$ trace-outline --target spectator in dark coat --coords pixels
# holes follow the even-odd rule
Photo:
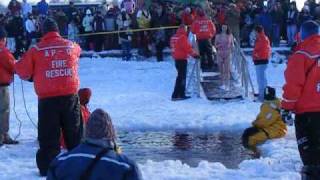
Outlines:
[[[297,32],[298,18],[299,13],[297,9],[295,1],[290,3],[290,8],[287,14],[287,32],[288,44],[289,46],[293,45],[294,42],[294,38]]]
[[[21,11],[21,3],[16,0],[11,0],[8,6],[9,12],[10,10],[11,15],[15,15],[16,13],[20,13]]]
[[[95,17],[94,16],[93,24],[93,28],[95,33],[105,32],[105,24],[104,17],[102,15],[101,11],[98,11]],[[105,35],[96,35],[94,36],[95,42],[95,51],[97,52],[101,52],[103,50],[104,36]]]
[[[55,19],[58,25],[60,33],[62,36],[66,36],[68,33],[68,18],[62,9],[61,9],[56,13],[55,18]]]
[[[69,8],[68,6],[67,12],[68,22],[72,22],[70,21],[75,18],[73,17],[78,14],[78,10],[77,9],[74,5],[74,2],[72,1],[69,2]]]
[[[280,33],[281,25],[283,22],[283,13],[280,2],[277,2],[272,8],[270,12],[272,20],[272,45],[278,47],[280,44]]]
[[[304,6],[300,13],[299,12],[298,21],[298,29],[300,29],[301,25],[305,22],[309,20],[312,20],[312,15],[311,17],[309,6]]]
[[[115,11],[116,10],[112,8],[108,10],[104,18],[105,22],[105,30],[108,32],[116,31],[116,22],[117,16],[119,12]],[[105,44],[105,48],[108,49],[113,49],[117,47],[116,45],[118,44],[117,37],[117,35],[115,34],[108,34],[106,35]]]
[[[49,170],[47,180],[70,179],[81,179],[92,180],[99,179],[122,180],[141,180],[142,178],[139,169],[135,162],[131,160],[121,153],[115,142],[116,138],[116,134],[110,117],[103,109],[97,109],[90,115],[86,130],[85,141],[77,147],[69,152],[57,157],[51,164]]]
[[[153,33],[153,38],[155,43],[156,51],[157,62],[163,61],[163,50],[165,46],[166,40],[166,35],[165,30],[158,30]],[[158,5],[156,9],[152,14],[151,21],[151,26],[155,28],[160,27],[164,27],[167,23],[168,22],[165,10],[163,6],[159,5]]]
[[[267,7],[264,7],[262,12],[260,13],[259,18],[259,25],[261,25],[264,29],[265,34],[267,35],[269,39],[271,39],[272,25],[272,18],[270,13],[268,12]]]
[[[24,26],[23,19],[19,14],[17,11],[15,15],[10,21],[9,24],[10,30],[11,28],[13,39],[14,37],[15,45],[15,50],[14,54],[15,58],[17,58],[21,55],[22,55],[23,50],[24,46]],[[10,32],[9,34],[11,34]]]

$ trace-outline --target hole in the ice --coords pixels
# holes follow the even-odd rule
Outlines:
[[[247,159],[252,159],[251,153],[242,147],[241,142],[241,132],[227,132],[205,133],[185,132],[181,133],[171,132],[119,132],[119,143],[124,153],[138,162],[142,163],[149,159],[154,161],[173,160],[179,160],[193,167],[197,166],[201,160],[205,160],[211,162],[219,162],[223,164],[228,168],[237,168],[239,163]]]

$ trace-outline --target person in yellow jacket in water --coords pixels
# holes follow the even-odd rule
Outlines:
[[[266,87],[264,94],[264,101],[260,108],[260,112],[257,117],[255,121],[252,122],[252,127],[246,129],[242,136],[242,142],[244,147],[252,150],[258,154],[257,145],[261,144],[270,139],[280,138],[285,136],[287,132],[287,128],[280,114],[280,99],[277,98],[275,94],[276,94],[275,89],[271,87]]]

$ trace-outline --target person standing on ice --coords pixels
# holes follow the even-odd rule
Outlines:
[[[295,113],[295,120],[294,122],[299,152],[304,166],[303,166],[301,174],[303,179],[310,180],[320,179],[320,101],[320,45],[319,24],[315,21],[311,21],[309,20],[302,24],[301,31],[301,36],[302,42],[298,45],[294,54],[289,57],[287,68],[285,72],[285,78],[286,82],[283,88],[282,114],[285,121],[290,122],[292,119],[291,112]]]
[[[233,36],[230,31],[227,25],[222,25],[221,32],[222,33],[217,34],[215,40],[215,46],[217,49],[217,59],[221,75],[221,88],[225,90],[230,90],[231,84],[230,85],[231,73],[231,57],[234,43]]]
[[[14,65],[15,59],[14,57],[6,47],[6,40],[7,34],[4,28],[0,26],[0,147],[4,144],[16,144],[19,142],[14,140],[9,136],[9,123],[10,103],[10,99],[9,90],[8,86],[13,82],[14,74]]]
[[[264,90],[267,86],[266,70],[268,65],[269,60],[271,53],[271,49],[270,42],[267,36],[265,35],[264,30],[262,26],[259,25],[255,27],[256,39],[253,52],[253,61],[255,66],[256,72],[257,84],[258,82],[259,95],[258,100],[263,103],[264,97]]]
[[[120,149],[116,143],[116,133],[111,118],[108,113],[101,109],[97,109],[90,115],[85,134],[85,138],[84,142],[74,149],[55,158],[49,168],[47,180],[59,180],[63,179],[78,180],[95,180],[99,179],[120,180],[140,180],[142,179],[140,171],[136,163],[123,154],[122,154]]]
[[[202,9],[198,9],[198,16],[192,24],[191,27],[191,32],[196,35],[197,42],[198,44],[201,61],[201,67],[203,70],[206,69],[211,69],[213,66],[213,50],[211,41],[214,36],[215,36],[216,30],[215,26],[212,21],[207,17],[206,17],[205,13]]]
[[[81,49],[77,43],[62,38],[59,32],[57,23],[52,19],[49,18],[44,21],[42,29],[43,36],[39,42],[28,50],[23,56],[22,59],[15,64],[15,69],[20,78],[24,80],[34,81],[35,90],[38,97],[38,133],[39,149],[36,156],[36,160],[41,176],[46,176],[50,162],[60,153],[60,137],[62,128],[67,149],[70,150],[79,145],[82,134],[81,130],[79,97],[77,93],[79,88],[78,65]]]
[[[198,54],[192,49],[192,45],[189,43],[187,35],[187,26],[183,25],[181,25],[174,36],[172,37],[171,38],[170,42],[170,46],[172,50],[172,55],[175,60],[175,66],[178,73],[176,80],[174,91],[172,95],[172,101],[182,100],[190,98],[190,97],[185,95],[187,68],[187,59],[189,55],[193,56],[194,57],[199,58]]]

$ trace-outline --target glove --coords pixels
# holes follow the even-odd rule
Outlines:
[[[282,117],[282,119],[287,125],[292,126],[294,122],[293,113],[291,111],[283,109],[281,109],[280,113]]]

